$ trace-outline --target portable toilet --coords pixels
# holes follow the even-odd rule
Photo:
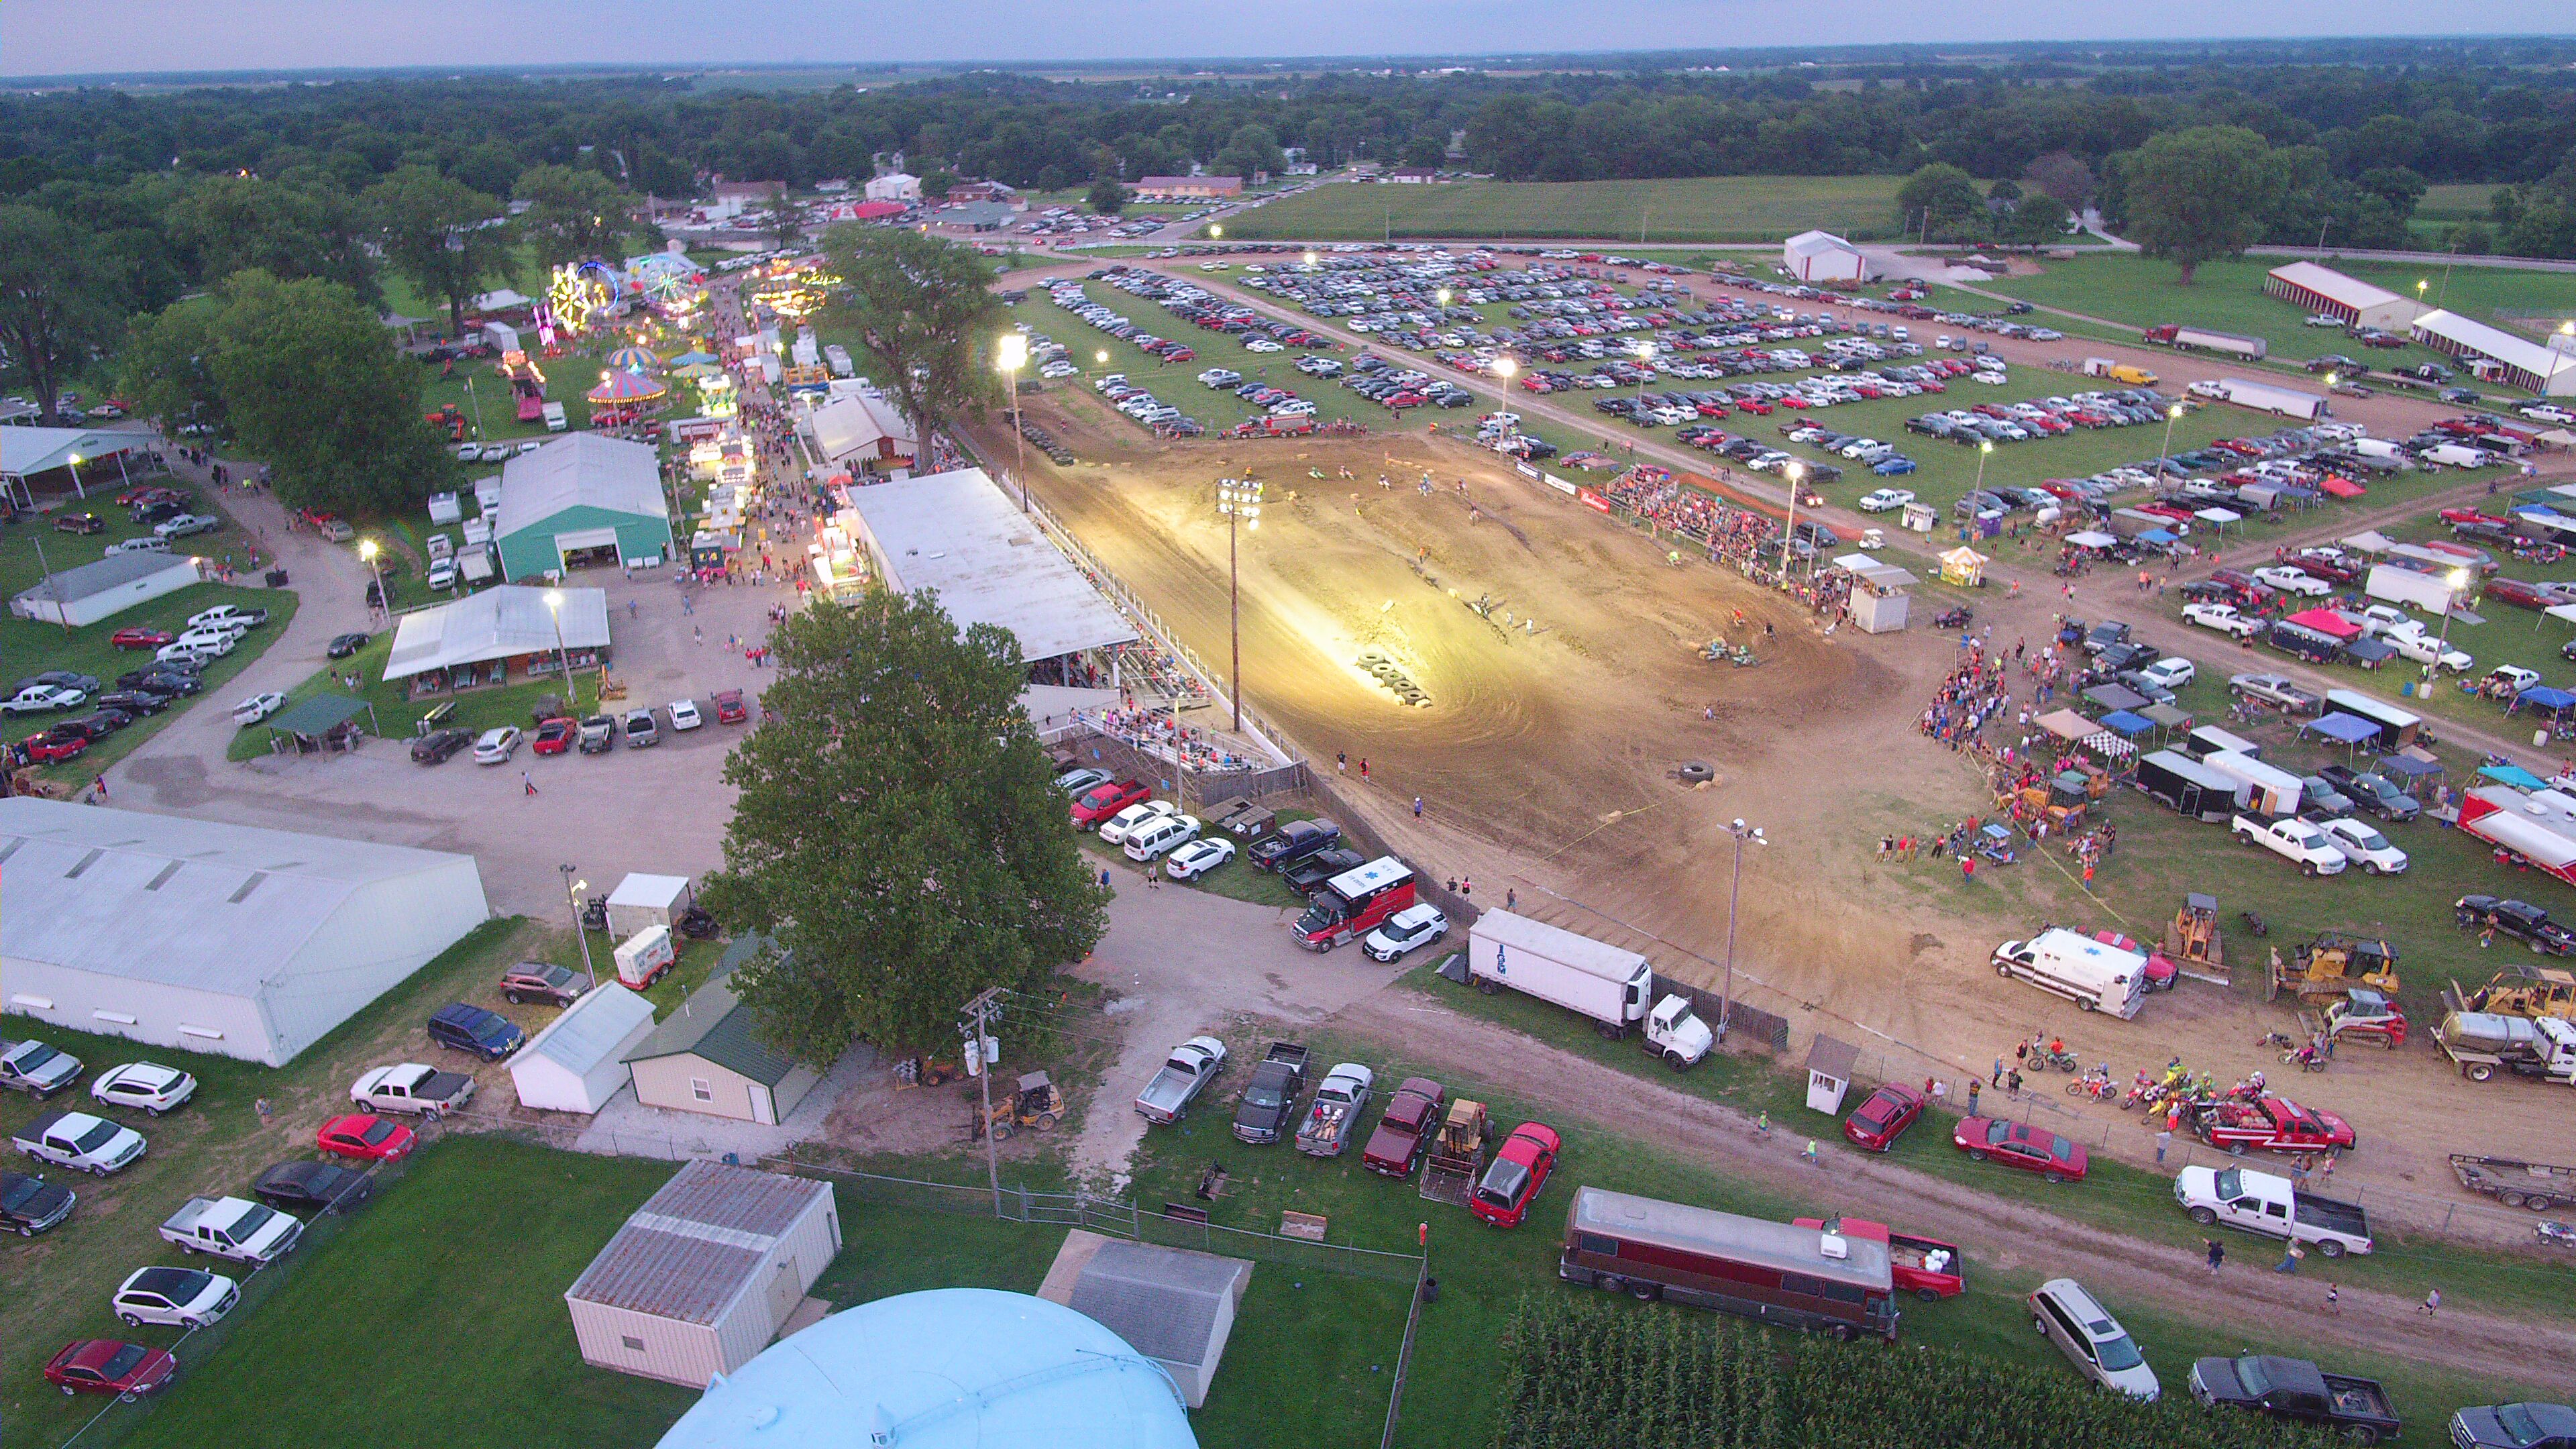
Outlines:
[[[631,936],[653,926],[674,927],[687,895],[690,880],[684,876],[628,873],[607,899],[607,922],[611,934],[622,937]]]
[[[648,987],[675,963],[676,956],[671,930],[666,926],[654,925],[636,934],[616,947],[613,953],[619,980],[631,989],[642,990]]]

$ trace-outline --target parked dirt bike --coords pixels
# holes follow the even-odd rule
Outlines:
[[[2240,913],[2243,922],[2250,933],[2255,936],[2260,937],[2268,935],[2268,926],[2263,916],[2255,912],[2249,910]]]
[[[2070,1051],[2054,1049],[2045,1045],[2038,1045],[2033,1048],[2029,1059],[2034,1068],[2052,1068],[2070,1072],[2078,1070],[2080,1063],[2078,1057]]]
[[[2265,1035],[2257,1040],[2256,1045],[2260,1047],[2268,1047],[2278,1049],[2292,1049],[2299,1045],[2297,1039],[2278,1031],[2268,1031]]]
[[[2071,1096],[2085,1097],[2094,1100],[2106,1100],[2117,1094],[2118,1090],[2111,1078],[2108,1065],[2103,1066],[2066,1085],[2065,1090]]]
[[[2295,1063],[2308,1072],[2322,1072],[2328,1070],[2329,1060],[2323,1051],[2311,1042],[2281,1054],[2280,1062],[2285,1065]]]
[[[2119,1104],[2122,1110],[2132,1110],[2156,1100],[2162,1089],[2159,1083],[2142,1068],[2136,1075],[2132,1083]]]

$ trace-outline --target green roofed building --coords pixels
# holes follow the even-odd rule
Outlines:
[[[584,566],[657,565],[672,558],[674,537],[655,449],[648,445],[579,432],[512,458],[503,469],[493,531],[506,581],[536,582]]]
[[[766,1125],[780,1124],[819,1080],[821,1074],[782,1055],[756,1039],[754,1013],[738,1000],[728,984],[732,972],[761,948],[759,937],[744,937],[732,943],[714,974],[626,1055],[638,1101],[644,1106],[696,1112]]]

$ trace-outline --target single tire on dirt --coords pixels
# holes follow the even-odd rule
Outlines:
[[[2501,1205],[2510,1208],[2517,1208],[2525,1206],[2525,1198],[2518,1192],[2508,1191],[2499,1194],[2499,1201]]]
[[[991,1130],[992,1137],[997,1142],[1009,1140],[1013,1133],[1013,1125],[1007,1121],[1001,1121],[993,1124]]]
[[[2494,1066],[2483,1063],[2475,1063],[2464,1068],[2464,1073],[2471,1081],[2482,1083],[2491,1080],[2494,1074]]]

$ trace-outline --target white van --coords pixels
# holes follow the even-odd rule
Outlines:
[[[2482,467],[2493,461],[2489,454],[2479,449],[2456,443],[2447,443],[2431,448],[2420,455],[2424,461],[2466,469]]]
[[[2135,1017],[2144,996],[2147,956],[2127,950],[2068,929],[2053,928],[2025,941],[2008,941],[1998,947],[1991,958],[2000,976],[2018,977],[2039,988],[2069,998],[2085,1011],[2106,1011],[2127,1020]]]

